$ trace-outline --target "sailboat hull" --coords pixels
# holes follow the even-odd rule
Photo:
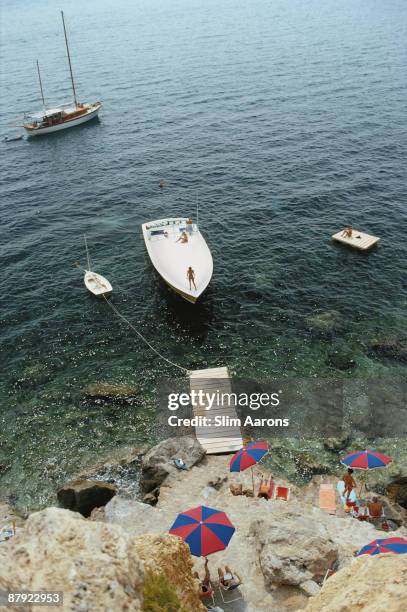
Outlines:
[[[71,119],[68,119],[62,123],[51,126],[43,127],[38,126],[24,125],[24,128],[30,136],[35,136],[52,133],[80,125],[93,119],[97,117],[102,104],[98,103],[91,106],[86,113]]]

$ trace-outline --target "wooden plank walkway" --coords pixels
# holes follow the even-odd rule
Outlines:
[[[361,232],[357,230],[353,229],[352,232],[352,237],[348,237],[342,236],[343,230],[340,231],[332,236],[332,239],[339,242],[360,250],[367,250],[373,247],[381,238],[374,236]]]
[[[205,450],[207,454],[228,453],[233,453],[242,448],[243,442],[240,427],[231,423],[228,423],[228,419],[238,418],[236,412],[235,405],[231,402],[225,405],[215,400],[210,410],[205,410],[209,403],[206,401],[198,406],[193,407],[194,416],[200,416],[207,417],[210,421],[211,425],[195,427],[196,437]],[[216,368],[192,371],[189,373],[190,379],[190,387],[191,391],[202,391],[210,394],[219,392],[219,395],[226,393],[232,393],[232,389],[230,377],[227,367]],[[225,418],[225,425],[215,425],[214,421],[215,417]]]

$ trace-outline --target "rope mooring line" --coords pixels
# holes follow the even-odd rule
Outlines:
[[[187,374],[189,374],[189,370],[180,365],[173,362],[160,353],[134,326],[106,297],[107,296],[103,295],[104,300],[109,306],[113,312],[133,330],[152,351],[158,356],[169,364],[181,370]]]

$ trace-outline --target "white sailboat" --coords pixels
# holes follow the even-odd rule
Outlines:
[[[73,74],[70,54],[63,11],[61,12],[68,62],[74,99],[73,103],[63,105],[53,108],[47,108],[44,96],[39,64],[37,59],[37,69],[43,107],[43,111],[25,114],[23,126],[30,136],[46,134],[58,131],[81,124],[90,120],[97,116],[102,105],[100,101],[92,103],[82,103],[78,102]]]
[[[165,282],[177,293],[189,302],[194,303],[200,297],[207,287],[211,279],[213,271],[213,262],[211,253],[197,225],[187,218],[166,218],[142,224],[142,231],[147,250],[153,266]]]
[[[86,236],[84,236],[87,259],[87,269],[85,270],[84,281],[85,286],[94,296],[99,297],[103,297],[109,295],[113,290],[112,286],[106,278],[99,274],[91,270],[91,263],[87,243]]]

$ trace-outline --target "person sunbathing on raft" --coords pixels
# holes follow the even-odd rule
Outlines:
[[[352,234],[353,232],[352,226],[347,226],[343,231],[341,235],[341,237],[352,238]]]

